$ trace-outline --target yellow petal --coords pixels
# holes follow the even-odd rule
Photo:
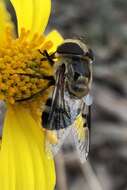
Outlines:
[[[31,116],[29,111],[21,105],[18,105],[14,107],[9,107],[6,115],[3,133],[2,140],[0,155],[0,189],[3,190],[53,190],[55,185],[55,177],[54,164],[52,159],[48,158],[44,150],[44,146],[45,136],[44,134],[37,125],[35,121]]]
[[[4,41],[6,33],[5,30],[6,32],[7,27],[13,28],[13,24],[12,24],[10,16],[6,9],[4,2],[1,0],[0,1],[0,43],[2,43]]]
[[[59,32],[55,30],[53,30],[53,31],[49,33],[46,37],[46,41],[52,41],[53,42],[53,46],[50,50],[49,52],[55,52],[58,46],[62,43],[64,39],[63,38]]]
[[[18,23],[18,31],[20,35],[21,29],[21,28],[25,28],[26,30],[30,30],[32,36],[36,32],[40,34],[45,30],[49,18],[51,7],[51,0],[10,0],[12,3],[15,9],[17,17]]]

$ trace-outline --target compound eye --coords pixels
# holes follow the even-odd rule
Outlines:
[[[84,52],[78,44],[73,42],[67,42],[65,43],[64,43],[58,47],[57,52],[60,54],[70,54],[83,56],[84,54]]]

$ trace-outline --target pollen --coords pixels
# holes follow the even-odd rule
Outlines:
[[[56,145],[54,144],[58,144],[58,139],[56,133],[54,131],[46,130],[46,134],[47,138],[51,144]]]
[[[47,62],[49,61],[44,61],[44,56],[41,52],[45,51],[43,50],[49,51],[52,46],[53,45],[51,41],[47,41],[45,36],[41,36],[37,34],[36,33],[30,41],[30,37],[29,39],[30,32],[23,29],[21,31],[20,37],[15,39],[9,27],[6,30],[6,35],[4,43],[0,46],[0,99],[10,103],[13,104],[17,101],[20,100],[28,98],[39,92],[48,85],[48,80],[44,79],[43,75],[53,75],[53,70],[52,66]]]

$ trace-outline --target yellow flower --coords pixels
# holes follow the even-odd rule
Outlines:
[[[43,55],[38,50],[46,50],[50,52],[55,51],[56,47],[62,42],[62,38],[57,31],[53,31],[49,34],[47,36],[41,35],[44,31],[47,24],[50,12],[51,0],[11,0],[11,2],[14,7],[17,17],[18,25],[18,36],[17,38],[14,32],[14,28],[9,15],[6,10],[4,2],[0,0],[0,99],[5,101],[7,105],[7,110],[4,123],[0,153],[0,190],[53,190],[55,185],[55,176],[54,163],[52,158],[49,158],[45,151],[45,131],[41,129],[40,118],[41,113],[40,106],[44,105],[50,91],[50,88],[45,91],[45,93],[39,95],[32,100],[19,103],[16,101],[26,98],[28,98],[44,89],[48,86],[49,81],[41,78],[43,74],[51,76],[54,74],[54,70],[48,62],[42,62]]]

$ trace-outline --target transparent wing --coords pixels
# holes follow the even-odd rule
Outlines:
[[[51,107],[48,117],[48,121],[47,119],[45,126],[43,123],[44,128],[52,135],[48,135],[48,138],[46,138],[46,149],[49,153],[51,151],[53,154],[54,155],[58,152],[62,145],[65,139],[68,135],[69,134],[72,127],[73,126],[71,126],[77,116],[80,112],[81,108],[81,105],[83,101],[78,99],[72,98],[65,89],[65,69],[64,65],[61,65],[58,70],[56,76],[56,82],[55,87],[53,93]],[[58,139],[54,142],[56,143],[52,142],[52,136],[56,135],[55,139]]]
[[[76,105],[76,101],[74,102],[70,100],[69,101],[67,105],[71,106],[69,107],[70,111],[69,114],[69,118],[66,114],[66,109],[65,112],[61,112],[61,111],[57,109],[54,114],[55,114],[53,118],[51,119],[55,122],[51,124],[53,125],[52,126],[53,130],[50,130],[50,133],[54,133],[57,139],[56,142],[58,143],[52,143],[50,139],[51,138],[47,138],[46,144],[47,150],[52,152],[54,156],[57,153],[63,144],[65,140],[66,137],[70,134],[73,127],[73,124],[72,124],[79,113],[79,109],[78,109],[80,105],[80,101],[78,102],[77,103],[77,107]]]
[[[57,143],[52,143],[50,139],[51,138],[47,138],[46,144],[47,150],[52,152],[54,156],[57,153],[63,144],[65,140],[66,137],[70,134],[73,127],[73,124],[72,124],[75,120],[78,114],[80,113],[79,108],[81,105],[81,101],[76,100],[72,101],[72,99],[68,99],[68,96],[65,96],[65,102],[67,105],[65,108],[69,106],[70,113],[69,111],[69,116],[65,114],[67,114],[65,109],[64,108],[64,113],[62,110],[62,112],[58,109],[55,110],[54,115],[52,119],[53,122],[54,120],[54,124],[52,121],[52,126],[53,130],[50,130],[50,133],[54,133],[57,139],[57,140],[54,141]],[[51,129],[51,128],[52,127],[48,128]]]
[[[89,129],[86,125],[85,126],[86,122],[85,118],[82,117],[82,114],[80,114],[76,119],[73,125],[72,130],[72,135],[73,135],[76,146],[77,151],[80,159],[82,163],[86,161],[88,156],[89,150]]]

